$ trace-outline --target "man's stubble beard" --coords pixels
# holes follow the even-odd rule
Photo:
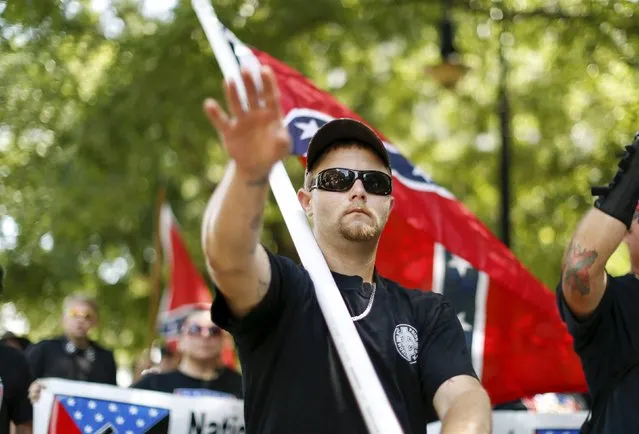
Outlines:
[[[354,242],[365,242],[379,239],[383,226],[375,219],[374,223],[371,224],[367,223],[358,223],[346,224],[342,218],[338,225],[338,230],[344,239]]]

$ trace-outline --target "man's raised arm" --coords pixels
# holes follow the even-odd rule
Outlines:
[[[562,266],[562,288],[563,296],[571,310],[578,316],[586,316],[594,311],[602,299],[606,286],[606,276],[605,267],[608,260],[619,245],[630,228],[639,197],[639,139],[636,135],[634,142],[626,147],[626,151],[619,165],[619,169],[613,181],[606,187],[593,188],[593,194],[599,196],[594,207],[584,217],[577,228],[565,253]]]
[[[249,72],[242,70],[242,76],[247,94],[248,108],[243,110],[235,83],[224,83],[226,99],[230,112],[228,116],[215,100],[207,100],[204,107],[207,115],[216,129],[231,160],[222,180],[211,197],[203,218],[202,241],[209,271],[217,287],[221,291],[234,314],[240,317],[249,312],[265,295],[270,283],[271,273],[268,257],[259,242],[262,228],[262,220],[268,189],[268,176],[273,165],[290,153],[290,139],[287,129],[283,124],[276,81],[271,71],[264,67],[260,72],[264,89],[259,93]]]

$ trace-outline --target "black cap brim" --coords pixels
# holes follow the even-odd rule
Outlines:
[[[334,144],[338,142],[352,141],[356,143],[370,147],[382,160],[386,167],[390,169],[390,161],[389,156],[382,141],[373,130],[363,123],[353,119],[347,118],[339,118],[328,122],[318,129],[309,144],[307,152],[307,165],[306,170],[311,171],[318,161],[321,156]]]

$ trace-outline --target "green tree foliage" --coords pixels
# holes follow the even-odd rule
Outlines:
[[[0,259],[8,268],[6,295],[30,318],[33,339],[50,335],[57,327],[61,297],[74,290],[84,290],[99,297],[103,319],[99,337],[107,345],[120,348],[119,360],[126,363],[146,342],[151,265],[154,261],[155,201],[160,188],[165,187],[195,261],[204,268],[198,236],[204,204],[222,175],[226,157],[200,108],[205,96],[220,97],[221,75],[189,1],[182,1],[164,17],[141,14],[141,1],[0,1],[0,224],[9,227],[9,215],[19,226],[16,243],[4,236]],[[219,0],[214,3],[222,20],[243,40],[294,66],[374,124],[411,159],[464,202],[496,234],[499,229],[499,126],[500,40],[508,69],[506,74],[513,137],[512,194],[513,251],[538,278],[552,288],[558,277],[562,252],[579,218],[591,204],[589,185],[607,182],[614,172],[615,155],[639,127],[637,108],[639,84],[635,60],[639,45],[636,1],[455,0],[451,16],[456,25],[455,41],[462,60],[470,69],[454,90],[443,89],[424,70],[440,61],[438,27],[444,9],[438,3],[412,0]],[[271,202],[266,214],[265,243],[288,254],[296,255],[276,206]],[[286,163],[295,184],[300,182],[302,169],[295,159]],[[628,260],[620,254],[611,269],[621,273]]]

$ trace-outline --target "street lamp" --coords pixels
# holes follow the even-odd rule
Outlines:
[[[452,21],[450,18],[450,4],[451,0],[444,0],[444,16],[440,24],[440,45],[441,63],[437,65],[426,67],[426,73],[441,85],[448,89],[453,89],[469,68],[461,63],[458,53],[454,45],[454,29]]]

